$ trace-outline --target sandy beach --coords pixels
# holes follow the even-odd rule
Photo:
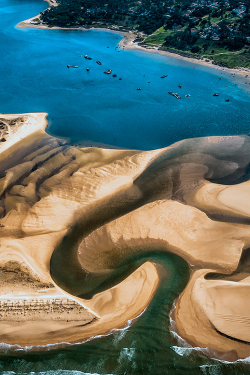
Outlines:
[[[173,52],[164,51],[156,47],[152,47],[148,46],[147,47],[139,45],[137,42],[134,42],[137,36],[137,34],[130,31],[125,34],[123,39],[119,43],[120,48],[128,49],[133,50],[139,50],[146,51],[150,53],[156,53],[170,58],[177,59],[205,66],[222,71],[224,71],[230,74],[236,74],[240,76],[240,77],[244,77],[250,73],[250,69],[248,68],[241,67],[233,69],[222,67],[218,65],[214,64],[212,60],[205,61],[209,59],[194,59],[196,58],[182,56],[181,54],[171,53]]]

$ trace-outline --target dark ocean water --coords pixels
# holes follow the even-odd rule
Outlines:
[[[74,142],[87,141],[129,148],[150,149],[162,147],[184,138],[211,135],[249,133],[250,105],[249,86],[226,73],[149,53],[126,51],[119,52],[116,48],[121,36],[107,32],[99,31],[26,30],[14,29],[17,23],[38,13],[46,8],[47,3],[36,0],[0,0],[1,29],[0,34],[1,57],[0,82],[0,113],[48,112],[50,123],[48,131],[54,135],[68,137]],[[179,338],[171,332],[169,314],[175,300],[187,283],[189,276],[188,266],[182,259],[172,254],[158,253],[146,258],[133,260],[133,269],[148,259],[164,266],[167,271],[152,302],[143,314],[124,328],[104,337],[100,337],[83,344],[71,345],[58,349],[48,347],[44,352],[34,353],[28,349],[17,349],[1,344],[0,369],[1,374],[38,374],[55,375],[110,374],[134,375],[169,374],[202,374],[220,375],[250,374],[249,360],[228,363],[210,359],[199,350],[190,348]],[[168,91],[178,92],[183,98],[179,101],[169,95]],[[115,78],[102,73],[108,68],[119,76]],[[68,69],[67,64],[79,65],[79,69]],[[90,62],[84,59],[84,54],[94,57]],[[220,92],[220,97],[213,97],[213,92]],[[57,270],[52,260],[52,273]],[[96,60],[102,61],[102,66],[96,65]],[[160,78],[164,73],[169,75],[164,79]],[[185,94],[190,94],[191,98],[185,98]],[[178,89],[180,82],[184,87]],[[230,103],[224,102],[229,97]]]

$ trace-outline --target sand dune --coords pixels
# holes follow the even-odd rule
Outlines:
[[[212,270],[199,270],[194,273],[187,287],[181,296],[176,306],[174,317],[177,324],[177,332],[187,340],[194,345],[215,350],[220,358],[223,353],[229,353],[225,359],[232,360],[249,356],[249,340],[250,342],[249,329],[249,309],[247,296],[249,292],[249,280],[246,278],[239,282],[223,280],[207,280],[203,277]]]
[[[133,181],[161,151],[139,153],[135,151],[104,150],[91,148],[83,149],[67,146],[61,141],[43,134],[32,134],[33,140],[29,137],[29,147],[27,148],[27,138],[19,137],[16,146],[4,150],[8,163],[2,163],[2,169],[6,166],[5,175],[0,181],[2,216],[0,223],[0,231],[1,245],[0,262],[3,266],[7,275],[24,273],[19,269],[25,265],[27,274],[30,275],[25,282],[21,282],[22,277],[12,279],[2,286],[1,294],[6,301],[6,295],[17,301],[25,292],[28,297],[37,293],[37,298],[44,299],[48,293],[57,295],[59,300],[67,296],[86,308],[82,318],[82,329],[75,323],[71,311],[68,322],[58,320],[46,325],[37,311],[30,323],[28,315],[26,321],[14,324],[10,317],[11,325],[5,320],[1,323],[2,341],[12,344],[27,345],[40,345],[66,341],[80,341],[100,333],[105,333],[112,329],[123,325],[142,311],[152,296],[158,281],[157,269],[151,264],[145,264],[120,285],[95,297],[93,301],[85,301],[65,293],[54,283],[50,275],[50,258],[55,248],[72,224],[84,213],[95,205],[106,204],[109,197],[118,196],[125,190],[130,190]],[[93,321],[99,320],[93,327],[86,329],[83,319],[91,311]],[[129,201],[141,193],[133,190],[128,193]],[[10,263],[19,265],[10,270],[6,265]],[[34,288],[33,273],[39,281]],[[14,115],[5,115],[5,119],[13,119]],[[136,278],[135,286],[130,283]],[[36,329],[34,329],[34,319],[36,319]],[[18,134],[24,134],[20,128]],[[30,122],[35,117],[32,113]],[[123,299],[127,292],[127,300]],[[51,332],[56,332],[51,338]],[[39,287],[39,282],[43,287]]]
[[[195,190],[189,195],[185,199],[186,203],[194,206],[202,210],[207,213],[212,214],[217,214],[218,216],[227,215],[231,217],[244,219],[246,220],[250,218],[250,210],[249,201],[250,193],[249,188],[250,186],[249,181],[239,184],[231,186],[227,186],[218,184],[211,183],[207,181],[203,181],[205,182]]]
[[[68,145],[65,140],[53,138],[45,133],[46,114],[0,115],[2,121],[0,153],[0,267],[3,277],[0,287],[0,321],[1,341],[11,344],[28,345],[43,345],[61,342],[78,342],[122,326],[142,312],[151,300],[159,282],[157,267],[148,261],[118,284],[86,300],[72,294],[66,278],[64,282],[65,289],[51,278],[51,258],[54,250],[63,248],[64,240],[77,224],[84,229],[79,231],[74,246],[67,248],[67,256],[77,262],[78,272],[84,276],[87,272],[104,280],[134,255],[142,255],[149,251],[170,251],[184,258],[190,265],[191,279],[177,302],[174,315],[178,333],[191,344],[210,348],[232,360],[250,355],[248,306],[245,297],[249,290],[250,267],[248,257],[250,244],[248,190],[249,183],[245,174],[250,161],[250,138],[246,136],[198,138],[182,141],[164,149],[151,151],[116,150],[95,148],[80,148]],[[51,310],[53,319],[47,323],[47,308]],[[25,311],[22,300],[33,301]],[[206,274],[221,273],[214,279]],[[19,321],[13,322],[14,316],[19,316]],[[71,301],[75,307],[69,308]],[[49,302],[48,298],[57,299]]]
[[[163,200],[148,204],[96,230],[83,240],[79,249],[79,261],[88,272],[99,272],[117,267],[125,258],[150,249],[171,251],[181,256],[193,265],[201,267],[212,267],[223,272],[232,272],[237,266],[243,249],[250,246],[250,227],[243,225],[237,225],[215,222],[211,220],[202,212],[192,207],[173,201]]]

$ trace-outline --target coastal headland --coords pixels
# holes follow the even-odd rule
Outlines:
[[[232,361],[249,356],[249,310],[246,299],[249,289],[250,208],[247,203],[249,199],[248,167],[250,160],[250,138],[246,136],[233,136],[198,138],[184,140],[165,148],[151,151],[119,150],[91,147],[81,148],[69,145],[65,140],[55,138],[45,133],[46,113],[0,115],[2,130],[0,148],[0,173],[1,204],[0,215],[0,276],[1,280],[0,317],[0,339],[7,344],[32,347],[32,350],[42,350],[42,345],[83,342],[98,335],[107,334],[141,314],[148,307],[161,280],[161,273],[157,265],[145,256],[150,252],[171,252],[181,257],[190,265],[190,279],[186,287],[175,302],[176,307],[172,315],[175,322],[177,333],[191,345],[211,349],[218,358],[225,358]],[[106,281],[135,258],[142,257],[144,262],[111,286],[95,293],[88,299],[72,290],[66,278],[59,284],[52,278],[51,259],[56,249],[59,256],[62,249],[67,252],[67,258],[72,259],[71,270],[71,279],[76,275],[79,280],[91,276],[96,280]],[[75,239],[75,246],[68,246],[65,239],[76,225],[85,227],[85,234]]]

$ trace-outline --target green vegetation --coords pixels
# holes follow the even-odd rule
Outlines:
[[[250,0],[220,0],[213,2],[213,0],[169,0],[142,0],[138,1],[132,0],[59,0],[58,6],[53,6],[41,13],[41,20],[49,26],[72,27],[114,27],[121,29],[137,30],[145,34],[145,38],[141,44],[159,47],[193,57],[212,59],[215,63],[230,67],[242,66],[250,68]]]
[[[180,2],[173,7],[164,27],[167,30],[171,30],[174,32],[165,38],[162,48],[170,50],[194,57],[212,59],[214,62],[223,66],[234,67],[241,66],[250,67],[250,25],[249,0],[242,2],[223,0],[216,2],[200,0],[200,1],[191,3],[185,7],[184,3]]]
[[[243,50],[235,52],[229,52],[224,54],[218,55],[213,55],[213,59],[216,64],[232,67],[233,68],[241,66],[242,67],[250,67],[250,51],[245,49],[243,49]]]
[[[54,6],[44,11],[41,15],[41,20],[50,26],[70,27],[75,26],[82,26],[86,27],[91,26],[111,26],[116,25],[128,29],[137,29],[144,32],[149,35],[159,28],[164,25],[164,15],[167,11],[168,3],[165,3],[161,0],[155,0],[154,4],[151,1],[147,0],[136,1],[132,0],[75,0],[69,2],[69,0],[59,0],[58,6]]]
[[[146,38],[143,42],[143,44],[146,44],[152,46],[162,46],[162,45],[165,41],[166,37],[172,35],[173,33],[173,31],[169,30],[165,30],[164,27],[161,27],[152,34]]]

